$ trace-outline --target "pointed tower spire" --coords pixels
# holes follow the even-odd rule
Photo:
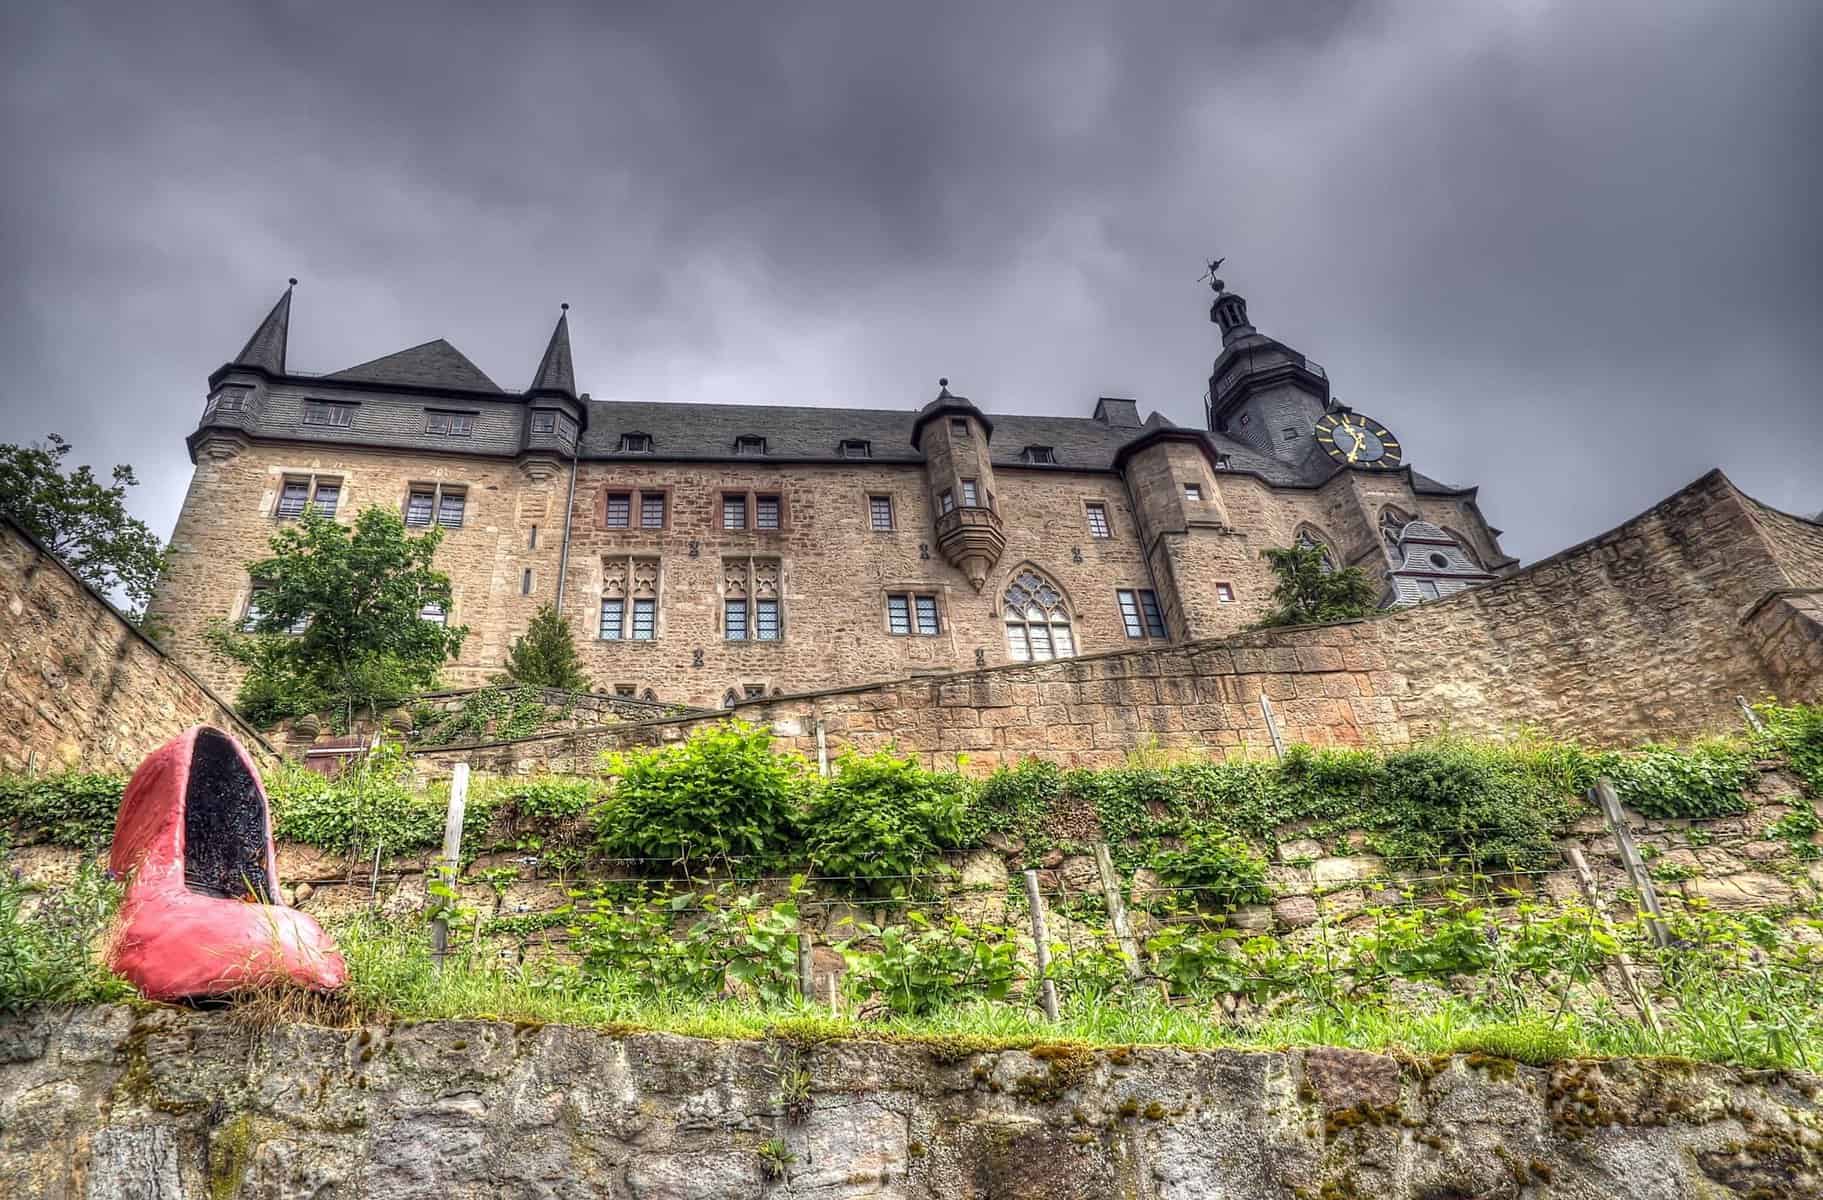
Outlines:
[[[528,393],[554,392],[576,399],[575,382],[567,320],[568,303],[562,303],[562,310]]]
[[[290,278],[286,290],[238,354],[230,365],[252,368],[276,375],[285,375],[289,319],[293,288],[297,285],[297,278]]]

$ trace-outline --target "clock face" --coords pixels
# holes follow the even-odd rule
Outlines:
[[[1352,412],[1326,414],[1316,425],[1315,432],[1319,443],[1332,458],[1343,465],[1377,469],[1394,469],[1402,462],[1402,448],[1397,438],[1385,427],[1373,419]]]

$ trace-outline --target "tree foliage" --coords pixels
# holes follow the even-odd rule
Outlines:
[[[407,533],[399,514],[380,508],[366,509],[347,527],[307,507],[299,521],[288,523],[271,538],[272,556],[246,565],[260,596],[256,614],[245,632],[215,625],[211,641],[219,653],[248,668],[236,705],[253,720],[269,723],[289,716],[328,711],[344,722],[361,712],[372,715],[410,695],[436,687],[440,666],[458,651],[468,631],[423,618],[420,613],[433,604],[447,614],[452,601],[450,580],[431,565],[443,532]]]
[[[144,522],[128,514],[125,504],[126,489],[138,484],[130,465],[116,465],[112,470],[112,486],[104,485],[85,464],[66,474],[62,463],[72,444],[52,433],[43,446],[0,445],[0,510],[48,548],[80,578],[102,592],[125,598],[128,617],[140,624],[166,559],[161,543]]]
[[[506,676],[513,684],[577,691],[588,690],[589,681],[582,668],[569,623],[558,611],[554,604],[548,604],[539,609],[525,635],[516,640],[510,652],[506,668]]]
[[[1325,562],[1323,549],[1316,546],[1296,546],[1262,551],[1278,580],[1272,596],[1276,607],[1258,624],[1260,628],[1334,621],[1360,617],[1374,611],[1378,589],[1359,567],[1332,568]]]

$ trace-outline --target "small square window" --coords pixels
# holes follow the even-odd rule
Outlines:
[[[555,432],[557,413],[552,410],[537,410],[532,413],[531,420],[531,432],[535,434],[547,434]]]
[[[624,433],[620,436],[619,449],[623,452],[648,453],[652,451],[652,441],[651,436],[643,433]]]
[[[1219,604],[1229,604],[1234,603],[1235,597],[1231,584],[1219,581],[1215,586],[1217,600]]]
[[[746,699],[760,699],[765,697],[765,688],[763,684],[754,684],[751,683],[743,685],[743,697]]]
[[[634,684],[614,684],[614,693],[617,697],[626,698],[635,698],[637,694],[637,686]]]
[[[1204,499],[1200,484],[1194,483],[1184,483],[1184,498],[1186,502],[1199,503]]]
[[[962,506],[972,508],[978,506],[978,494],[976,481],[971,479],[965,479],[961,481],[962,497]]]
[[[967,418],[961,417],[951,417],[950,422],[950,429],[955,436],[968,436],[970,431]]]
[[[447,626],[447,613],[441,604],[433,602],[424,605],[421,609],[419,615],[422,620],[441,626]]]
[[[747,526],[746,496],[742,495],[724,495],[722,503],[722,527],[726,530],[744,530]]]
[[[871,529],[875,531],[890,531],[894,529],[892,502],[890,495],[871,495],[869,499],[869,516]]]
[[[1292,442],[1297,440],[1299,436],[1299,430],[1295,427],[1284,427],[1282,433],[1284,441],[1288,442]]]
[[[352,427],[355,405],[321,401],[306,401],[303,416],[303,423],[307,426],[322,426],[345,428]]]
[[[871,446],[868,441],[857,439],[843,440],[840,445],[840,450],[842,458],[857,459],[866,459],[871,457]]]
[[[1102,503],[1087,503],[1086,508],[1089,532],[1093,538],[1104,539],[1111,537],[1111,531],[1106,506]]]
[[[748,435],[736,437],[735,444],[735,453],[739,456],[763,456],[766,451],[766,442],[763,437]]]
[[[628,528],[630,524],[632,502],[630,492],[608,493],[605,502],[605,525],[610,528]]]
[[[207,404],[205,411],[228,412],[237,412],[243,410],[248,388],[231,386],[222,388]]]
[[[767,530],[776,530],[780,528],[781,510],[781,502],[779,496],[755,496],[754,507],[754,524],[756,529]]]
[[[666,496],[662,493],[644,493],[641,497],[641,527],[649,529],[661,529],[665,526],[666,510]]]

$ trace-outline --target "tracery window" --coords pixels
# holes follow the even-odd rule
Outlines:
[[[779,559],[736,557],[724,558],[723,632],[726,640],[776,642],[782,639],[782,594]]]
[[[609,558],[603,560],[603,578],[598,637],[603,640],[651,641],[656,639],[656,622],[660,569],[658,558]]]
[[[1301,549],[1315,549],[1320,552],[1322,570],[1325,574],[1332,573],[1337,569],[1336,560],[1329,546],[1307,529],[1299,530],[1295,542],[1296,546]]]
[[[1058,588],[1032,568],[1022,568],[1015,576],[1004,593],[1003,607],[1009,656],[1015,661],[1044,661],[1075,656],[1075,646],[1071,621],[1066,601]]]

